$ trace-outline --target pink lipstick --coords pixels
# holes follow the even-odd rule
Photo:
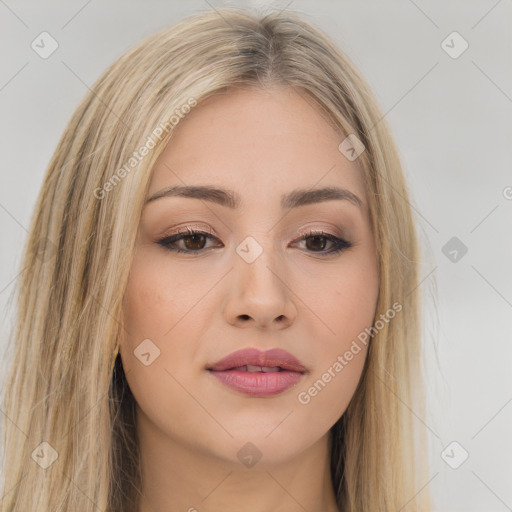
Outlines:
[[[254,397],[263,397],[276,395],[288,389],[298,383],[307,371],[305,366],[291,354],[281,349],[271,349],[264,352],[253,348],[239,350],[231,354],[207,368],[210,373],[231,389]]]

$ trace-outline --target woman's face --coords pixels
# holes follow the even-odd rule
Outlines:
[[[344,138],[327,122],[309,98],[287,88],[239,89],[215,96],[192,108],[177,124],[173,138],[154,166],[148,198],[169,187],[211,187],[222,191],[163,196],[148,202],[144,207],[124,302],[125,337],[121,344],[121,354],[127,380],[138,405],[138,428],[147,438],[164,440],[168,445],[186,447],[198,454],[240,464],[246,455],[255,455],[262,467],[290,459],[322,439],[346,409],[358,383],[366,355],[365,345],[349,359],[345,357],[359,334],[372,325],[378,293],[377,259],[362,176],[356,160],[350,162],[338,148]],[[285,350],[299,360],[306,369],[301,373],[287,371],[285,377],[274,372],[240,375],[240,370],[213,373],[209,368],[233,352],[248,348]],[[341,198],[313,192],[327,187],[348,190]],[[279,385],[286,381],[294,384],[280,392]],[[223,382],[230,380],[242,386],[233,388]],[[193,237],[186,230],[202,232]],[[168,240],[181,232],[181,239]]]

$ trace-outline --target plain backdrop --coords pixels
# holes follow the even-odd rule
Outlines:
[[[430,488],[436,511],[499,512],[512,508],[512,275],[510,270],[512,251],[512,44],[511,37],[512,2],[503,0],[455,1],[398,0],[374,1],[288,1],[270,4],[306,13],[310,20],[325,30],[355,63],[371,85],[393,131],[404,162],[423,247],[422,291],[428,299],[437,286],[437,298],[425,307],[426,363],[428,374],[428,415],[422,418],[414,412],[414,404],[403,404],[428,428],[430,457],[429,479],[417,492]],[[0,129],[1,153],[0,196],[0,305],[2,309],[1,350],[12,321],[11,293],[17,275],[22,246],[45,170],[61,134],[77,104],[106,67],[128,48],[153,32],[194,13],[229,4],[221,1],[69,1],[65,2],[1,0],[0,5]],[[45,60],[31,48],[32,42],[45,30],[59,43],[56,51]],[[263,2],[228,2],[261,8]]]

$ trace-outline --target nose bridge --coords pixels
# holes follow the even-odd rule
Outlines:
[[[226,312],[231,323],[237,322],[241,318],[249,317],[262,326],[270,326],[274,320],[282,323],[282,320],[292,321],[294,317],[294,309],[291,291],[286,285],[286,272],[282,263],[283,259],[278,256],[279,249],[271,234],[260,232],[248,236],[239,243],[235,250],[234,268],[231,274],[231,288]]]
[[[277,274],[284,272],[279,264],[280,259],[277,254],[277,245],[270,234],[261,232],[261,233],[250,235],[240,242],[236,249],[235,269],[245,292],[256,294],[260,292],[282,295],[283,278],[279,279]]]

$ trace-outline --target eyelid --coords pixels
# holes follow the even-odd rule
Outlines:
[[[198,231],[206,233],[216,238],[218,238],[214,231],[211,227],[206,225],[192,224],[188,224],[180,228],[174,229],[168,233],[166,232],[159,237],[158,238],[174,236],[174,235],[185,234],[192,232]]]
[[[341,229],[333,226],[330,228],[319,226],[308,226],[298,229],[299,237],[306,235],[312,236],[317,235],[328,236],[328,235],[339,238],[346,238],[346,236]]]

